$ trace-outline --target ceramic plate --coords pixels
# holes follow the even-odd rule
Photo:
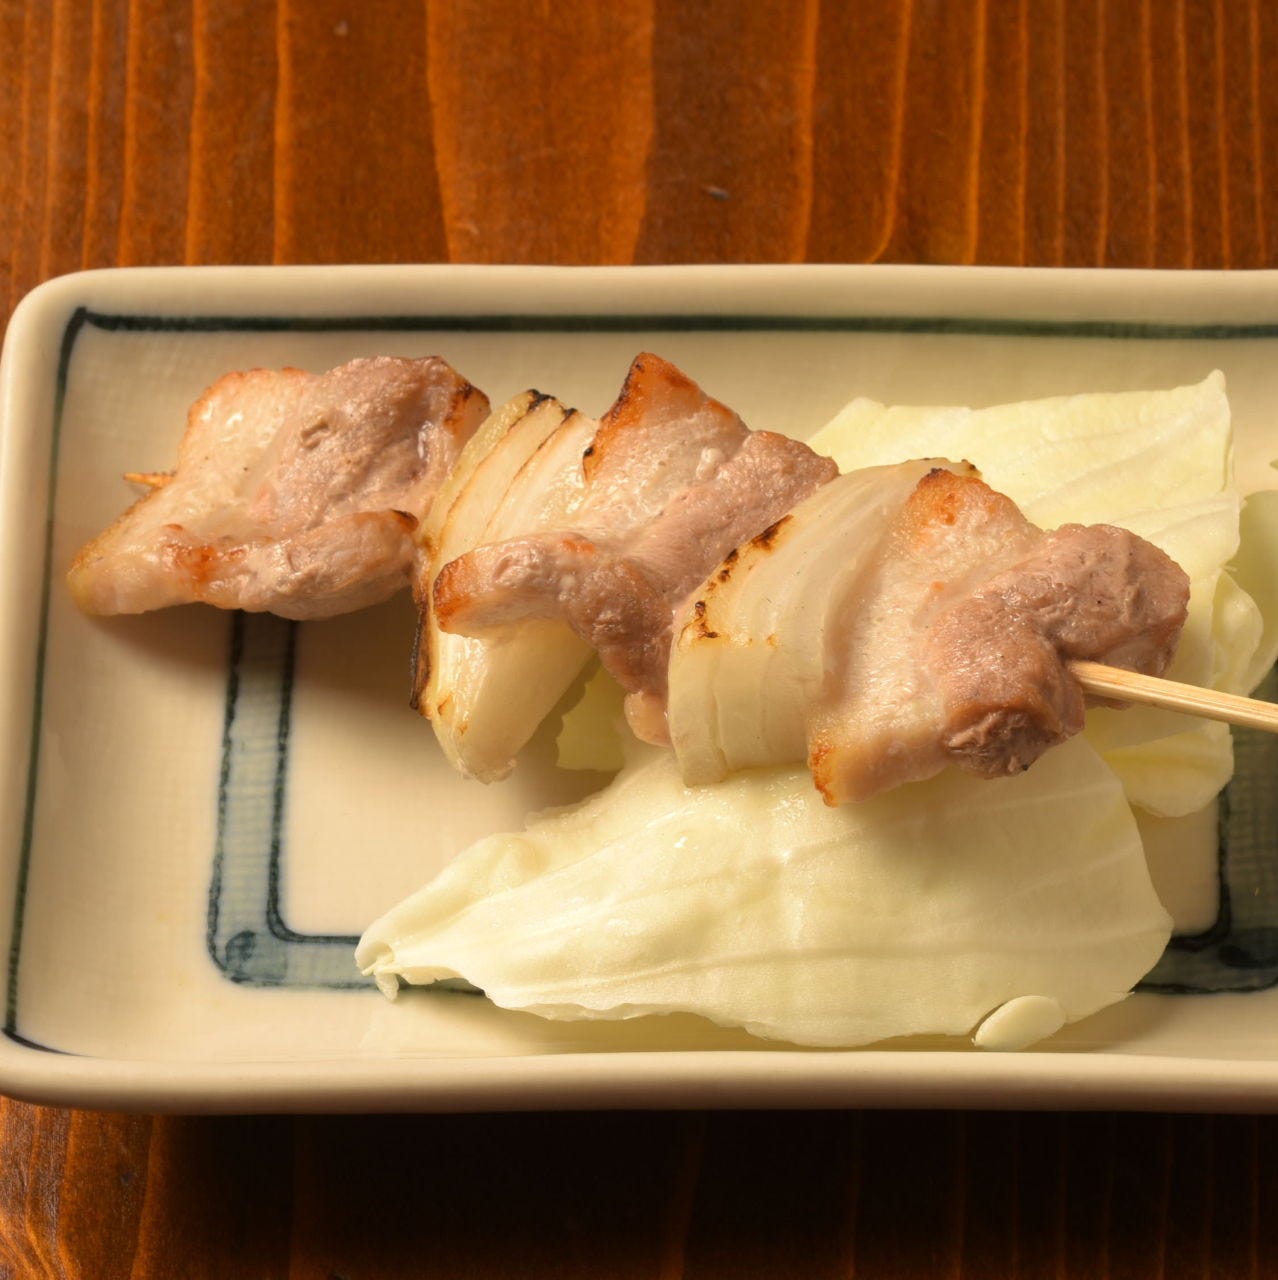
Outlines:
[[[77,613],[62,584],[69,557],[132,499],[121,473],[169,467],[189,403],[223,371],[259,365],[322,369],[363,354],[441,354],[498,402],[532,385],[597,414],[610,403],[634,353],[651,348],[672,359],[754,425],[809,435],[855,394],[890,402],[986,404],[1048,394],[1176,386],[1224,369],[1235,414],[1238,470],[1244,489],[1271,486],[1278,447],[1278,281],[1273,274],[1105,273],[879,267],[579,269],[384,267],[136,270],[69,276],[38,289],[15,313],[4,350],[0,578],[4,699],[0,823],[0,955],[6,956],[0,1090],[62,1104],[189,1110],[476,1109],[623,1106],[792,1105],[1274,1107],[1278,1089],[1278,826],[1268,784],[1278,770],[1275,742],[1239,738],[1240,773],[1221,808],[1178,839],[1175,865],[1155,869],[1183,930],[1141,993],[1020,1055],[988,1055],[946,1041],[844,1052],[793,1050],[680,1017],[601,1025],[547,1023],[463,993],[425,992],[391,1006],[355,971],[350,953],[361,929],[480,834],[518,824],[529,809],[574,798],[599,779],[556,771],[544,737],[513,781],[489,789],[451,775],[405,697],[413,618],[405,600],[327,623],[294,624],[191,607],[136,618],[90,619]]]

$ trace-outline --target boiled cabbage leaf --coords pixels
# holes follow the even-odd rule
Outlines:
[[[1122,998],[1162,953],[1171,925],[1153,890],[1130,808],[1113,773],[1081,737],[1048,754],[1034,770],[1017,777],[977,783],[954,772],[853,805],[827,808],[803,768],[751,771],[714,786],[685,788],[671,752],[648,748],[604,790],[576,807],[533,818],[525,832],[490,836],[457,857],[432,883],[373,923],[360,942],[356,961],[391,995],[402,981],[418,984],[462,978],[499,1005],[557,1019],[621,1019],[682,1010],[762,1036],[813,1046],[851,1046],[920,1033],[968,1035],[992,1012],[1023,996],[1037,997],[1000,1032],[996,1021],[981,1043],[1011,1046],[1055,1028],[1040,1010],[1057,1008],[1072,1022]]]

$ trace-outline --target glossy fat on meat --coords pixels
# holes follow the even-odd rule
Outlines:
[[[631,364],[617,399],[600,421],[598,430],[583,459],[583,472],[591,488],[582,526],[621,543],[650,526],[679,494],[710,479],[749,439],[751,432],[734,411],[710,397],[675,365],[650,353],[641,353]]]
[[[441,628],[467,635],[489,635],[528,619],[562,618],[599,653],[602,661],[628,692],[627,713],[637,734],[651,741],[666,740],[664,702],[674,608],[730,550],[762,531],[838,472],[834,464],[797,441],[769,432],[751,432],[734,412],[709,396],[673,365],[646,352],[633,362],[619,398],[603,418],[582,462],[587,491],[570,528],[480,546],[442,568],[434,584],[434,607]]]
[[[462,446],[488,412],[488,400],[441,359],[379,357],[352,361],[319,376],[294,369],[234,372],[216,382],[191,409],[173,476],[149,478],[164,481],[78,554],[68,574],[69,587],[83,610],[99,614],[135,613],[193,601],[302,619],[332,616],[382,601],[407,584],[415,553],[414,533]]]
[[[1065,663],[1082,658],[1158,675],[1168,666],[1187,613],[1188,578],[1163,552],[1126,530],[1105,526],[1067,526],[1047,535],[1024,518],[1014,504],[975,477],[938,469],[922,479],[892,524],[879,569],[844,606],[827,639],[828,678],[810,722],[809,762],[816,784],[830,804],[862,799],[895,786],[932,776],[951,762],[988,778],[1027,769],[1044,751],[1081,730],[1086,701]]]

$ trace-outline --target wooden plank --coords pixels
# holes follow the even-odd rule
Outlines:
[[[332,0],[0,0],[0,307],[51,275],[82,266],[208,262],[470,261],[479,262],[877,261],[1244,268],[1278,266],[1278,9],[1264,0],[906,0],[860,5],[712,0],[391,0],[371,6]],[[152,1118],[39,1108],[0,1099],[0,1277],[345,1276],[819,1277],[1267,1275],[1278,1266],[1278,1122],[1267,1118],[813,1113],[212,1119]]]

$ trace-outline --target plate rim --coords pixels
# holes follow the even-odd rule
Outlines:
[[[148,1059],[83,1057],[45,1048],[8,1031],[0,1041],[0,1091],[29,1100],[57,1104],[196,1111],[289,1110],[508,1110],[632,1106],[832,1106],[1091,1107],[1278,1110],[1278,1075],[1271,1061],[1045,1051],[1003,1056],[957,1051],[863,1049],[815,1055],[805,1050],[580,1053],[501,1057],[247,1061],[204,1064]],[[453,314],[481,316],[494,300],[548,287],[558,295],[548,314],[567,317],[576,298],[590,297],[603,314],[658,315],[650,309],[673,289],[691,291],[697,304],[677,314],[710,318],[723,306],[746,308],[776,289],[788,294],[794,311],[836,306],[851,288],[862,302],[901,317],[963,301],[965,315],[992,316],[1014,304],[1020,321],[1078,322],[1079,303],[1111,313],[1104,321],[1157,326],[1168,305],[1202,300],[1237,313],[1232,336],[1278,338],[1278,270],[1240,272],[871,265],[580,267],[422,265],[111,268],[56,277],[28,293],[11,316],[0,366],[0,546],[11,546],[17,524],[8,494],[40,442],[38,429],[17,430],[14,423],[39,421],[61,353],[59,332],[78,308],[112,306],[135,314],[190,315],[193,295],[209,310],[259,311],[262,315],[319,315],[333,307],[354,321],[413,301],[412,314],[438,313],[425,296],[455,300]],[[0,628],[0,659],[11,672],[26,632],[10,607]],[[0,918],[12,918],[13,859],[0,848]],[[0,556],[0,605],[22,600],[21,581]],[[10,722],[2,749],[11,754],[25,735]],[[544,314],[534,306],[518,315]]]

